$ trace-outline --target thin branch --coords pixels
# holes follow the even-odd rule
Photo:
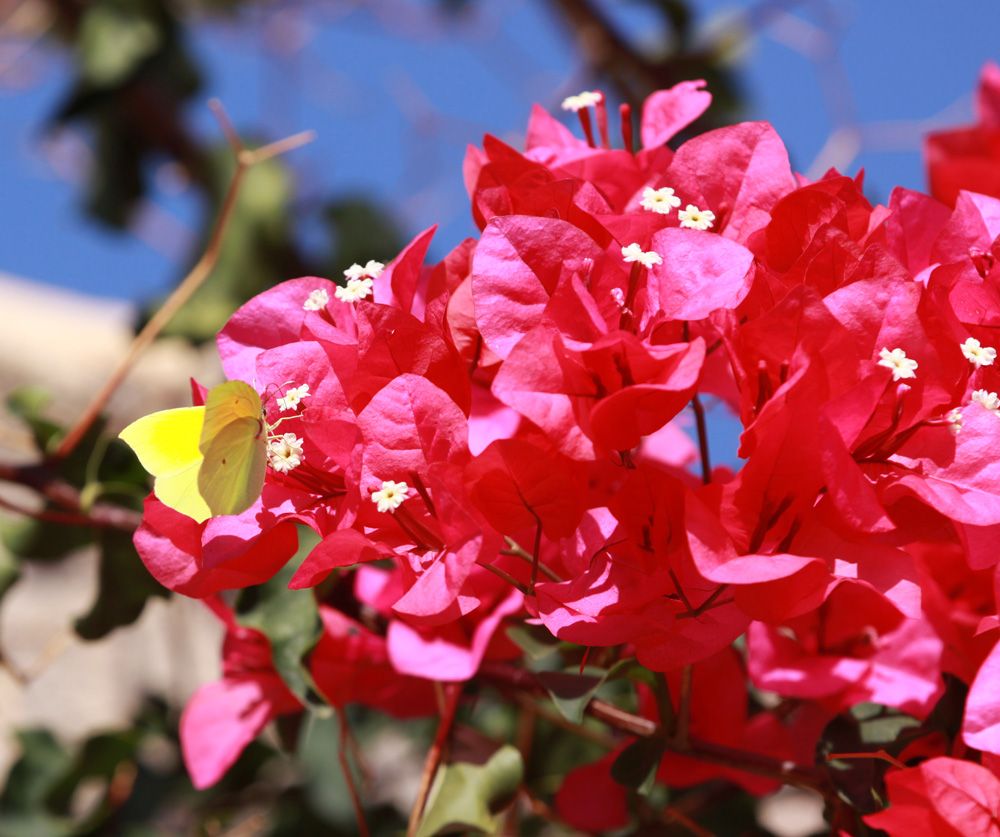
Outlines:
[[[532,595],[528,588],[507,572],[489,563],[477,562],[477,565],[489,571],[520,591],[523,595],[527,596]]]
[[[65,512],[43,509],[39,510],[31,509],[18,505],[0,497],[0,507],[17,515],[40,521],[68,525],[86,526],[99,525],[86,515],[74,512]]]
[[[64,459],[73,451],[105,407],[108,401],[124,380],[139,357],[177,313],[210,276],[217,262],[226,230],[232,215],[246,173],[253,165],[299,147],[312,140],[315,135],[311,132],[300,133],[253,151],[245,149],[228,119],[220,102],[214,100],[209,104],[217,118],[235,157],[235,168],[219,214],[204,252],[192,269],[135,338],[125,356],[61,442],[54,453],[54,459]]]
[[[833,753],[827,754],[826,759],[828,761],[838,760],[861,759],[879,760],[884,761],[897,768],[901,769],[905,769],[906,765],[883,749],[873,752],[861,752]]]
[[[687,747],[682,753],[686,756],[772,779],[783,783],[814,790],[829,798],[830,792],[824,777],[814,770],[752,752],[742,751],[689,736]],[[654,721],[628,712],[600,699],[593,699],[585,710],[591,716],[629,735],[646,738],[664,736],[664,728]],[[505,685],[539,695],[547,694],[533,673],[508,664],[493,662],[484,662],[480,669],[480,676],[486,681]]]
[[[536,520],[536,532],[533,547],[530,581],[530,589],[532,597],[536,595],[535,589],[536,585],[540,558],[540,553],[542,533],[542,527],[541,520],[535,514]]]
[[[508,537],[504,537],[509,548],[500,550],[500,554],[516,557],[529,563],[533,563],[533,558],[531,554],[518,545],[516,541]],[[551,580],[555,582],[562,582],[563,580],[560,576],[543,562],[539,561],[538,566],[538,570],[544,574]]]
[[[137,529],[141,523],[142,517],[140,513],[128,508],[97,502],[84,513],[79,490],[46,467],[41,465],[16,466],[0,464],[0,481],[23,485],[32,489],[55,505],[85,520],[87,525],[131,532]]]
[[[689,664],[682,668],[679,702],[674,740],[674,745],[681,750],[686,750],[689,745],[689,737],[691,702],[693,675],[693,666]]]
[[[705,412],[698,395],[694,394],[691,403],[695,416],[700,455],[703,484],[708,485],[711,481],[712,472],[709,454],[709,448]]]
[[[340,745],[338,749],[338,758],[352,804],[360,837],[369,837],[370,833],[368,828],[362,803],[347,756],[347,752],[352,738],[345,710],[341,707],[337,712],[340,730]]]
[[[408,822],[407,837],[416,837],[430,791],[446,745],[450,736],[462,691],[462,683],[450,683],[445,686],[447,693],[445,705],[434,740],[425,760],[419,791]]]

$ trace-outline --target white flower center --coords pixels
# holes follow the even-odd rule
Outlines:
[[[961,432],[963,421],[962,411],[958,408],[953,408],[946,416],[946,420],[949,425],[949,429],[952,434],[957,436]]]
[[[576,112],[585,108],[595,106],[602,101],[603,95],[598,91],[584,91],[579,94],[566,97],[562,103],[562,109],[564,110]]]
[[[326,307],[329,301],[329,295],[327,290],[321,288],[312,291],[303,304],[303,309],[309,311],[319,311]]]
[[[973,392],[971,396],[971,402],[979,404],[984,408],[1000,415],[1000,396],[995,392],[988,391],[985,389],[978,389]]]
[[[269,439],[267,453],[268,463],[272,469],[280,473],[286,473],[301,465],[303,458],[303,440],[299,438],[293,433],[286,433]]]
[[[638,243],[633,243],[621,248],[622,257],[626,263],[638,263],[647,268],[662,264],[662,259],[660,255],[654,251],[643,251]]]
[[[995,362],[997,355],[997,350],[992,347],[984,347],[977,338],[969,337],[962,343],[960,347],[966,359],[978,369],[983,366],[990,366]]]
[[[350,267],[344,270],[344,275],[349,281],[367,279],[373,280],[379,278],[385,267],[383,263],[372,260],[370,260],[363,266],[357,263],[352,264]]]
[[[299,406],[302,400],[310,396],[309,387],[308,383],[303,385],[286,390],[284,396],[277,399],[277,405],[282,412],[296,410]]]
[[[648,187],[643,190],[643,195],[640,205],[643,209],[665,215],[669,214],[673,208],[681,206],[681,199],[676,196],[673,187],[663,187],[656,189]]]
[[[893,375],[893,381],[897,381],[916,377],[917,361],[908,358],[903,349],[897,348],[890,350],[884,347],[880,350],[878,365],[890,369]]]
[[[681,227],[702,230],[708,230],[714,225],[715,217],[714,213],[709,210],[703,210],[692,204],[688,204],[685,209],[678,212],[678,217]]]
[[[354,303],[367,297],[373,293],[373,279],[365,277],[358,279],[353,278],[348,280],[345,286],[336,288],[335,295],[338,300],[349,303]]]
[[[376,503],[378,512],[393,512],[406,500],[409,487],[405,482],[383,481],[380,490],[374,491],[371,496],[372,502]]]

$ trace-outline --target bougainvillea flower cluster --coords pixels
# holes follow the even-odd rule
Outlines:
[[[324,630],[308,662],[316,685],[334,706],[357,703],[398,715],[435,714],[433,683],[465,683],[487,670],[526,662],[509,631],[524,625],[613,661],[633,658],[662,681],[691,734],[721,747],[812,765],[820,733],[832,719],[867,703],[924,722],[952,683],[963,697],[960,731],[945,743],[889,767],[882,813],[867,810],[869,824],[902,835],[932,821],[935,833],[999,833],[1000,635],[996,597],[1000,533],[1000,199],[952,187],[1000,182],[1000,156],[987,151],[997,123],[1000,69],[985,72],[978,129],[931,139],[931,171],[938,199],[900,188],[881,205],[866,198],[862,177],[831,171],[814,182],[793,171],[780,137],[766,122],[736,124],[668,145],[711,104],[703,82],[686,82],[647,99],[635,137],[627,108],[622,115],[623,148],[612,148],[604,95],[594,91],[566,100],[582,121],[586,140],[536,106],[521,151],[491,136],[468,152],[463,171],[479,236],[462,242],[435,265],[425,261],[435,229],[421,233],[391,261],[350,266],[341,283],[311,276],[283,282],[240,307],[217,338],[225,375],[254,385],[281,432],[260,500],[243,514],[195,523],[149,497],[136,545],[151,573],[171,590],[211,600],[228,625],[223,679],[194,697],[182,729],[191,774],[200,786],[215,781],[270,718],[302,708],[274,672],[263,636],[237,626],[216,595],[271,579],[295,553],[302,525],[320,539],[291,575],[290,588],[315,591]],[[630,816],[626,791],[610,778],[612,755],[570,774],[553,804],[570,824],[592,830],[621,827]],[[776,781],[684,753],[667,752],[656,772],[672,788],[724,777],[759,795],[776,789]],[[718,421],[740,424],[738,455],[712,463],[706,425]],[[640,716],[658,717],[653,693],[640,684],[635,695]]]

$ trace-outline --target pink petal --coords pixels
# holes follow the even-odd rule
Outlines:
[[[273,718],[280,714],[296,710],[287,697],[287,690],[276,675],[261,675],[224,680],[202,686],[187,703],[180,721],[180,734],[184,761],[195,787],[203,789],[215,784],[236,761],[242,752]]]
[[[712,96],[705,88],[706,82],[702,80],[680,82],[671,88],[654,92],[645,100],[642,111],[641,128],[642,146],[647,149],[664,144],[697,119],[711,104]]]

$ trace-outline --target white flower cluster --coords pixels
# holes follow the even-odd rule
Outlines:
[[[577,112],[588,107],[594,107],[602,101],[603,95],[598,91],[584,91],[579,94],[566,97],[562,102],[562,109],[568,111]]]
[[[280,473],[287,473],[301,465],[303,460],[303,440],[292,433],[286,433],[279,436],[275,436],[268,441],[267,455],[268,463],[272,469]]]
[[[682,202],[672,187],[665,187],[656,188],[648,187],[644,189],[640,206],[645,210],[664,215],[669,215],[672,210],[680,207]],[[687,204],[686,208],[677,212],[681,227],[702,230],[709,230],[715,223],[715,214],[709,210],[703,210],[692,204]]]
[[[364,266],[354,263],[348,268],[344,270],[344,275],[347,280],[345,286],[337,287],[335,291],[336,298],[344,302],[353,303],[364,299],[373,293],[373,281],[380,276],[384,269],[384,264],[370,259]]]

